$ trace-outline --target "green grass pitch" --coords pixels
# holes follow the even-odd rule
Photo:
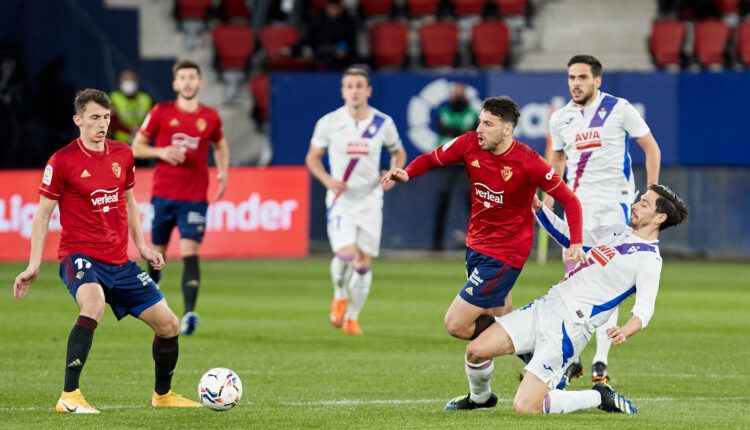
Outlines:
[[[447,336],[442,326],[443,313],[464,281],[462,260],[376,260],[373,289],[360,321],[366,336],[347,338],[330,326],[327,317],[331,294],[327,258],[312,258],[304,260],[205,262],[198,308],[203,322],[194,336],[180,338],[180,357],[173,384],[174,390],[195,399],[199,375],[214,366],[230,367],[241,376],[245,390],[242,404],[222,414],[207,410],[153,410],[149,398],[153,387],[152,334],[145,324],[130,317],[117,324],[109,309],[96,332],[93,347],[81,379],[83,394],[103,412],[97,416],[57,415],[53,408],[62,388],[66,339],[78,310],[57,276],[57,264],[47,264],[25,300],[18,302],[11,297],[12,280],[22,265],[0,265],[5,291],[0,297],[0,427],[4,429],[55,428],[260,428],[347,428],[402,429],[431,428],[469,429],[604,428],[750,428],[750,269],[749,265],[696,262],[665,262],[655,316],[648,328],[609,354],[613,386],[634,401],[641,411],[637,416],[614,415],[595,410],[560,416],[518,416],[510,410],[522,363],[515,357],[497,358],[492,388],[502,400],[494,410],[443,413],[444,402],[468,391],[463,370],[464,342]],[[561,266],[554,261],[542,267],[529,262],[513,291],[516,308],[541,294],[560,277]],[[179,285],[181,263],[175,262],[167,267],[162,290],[178,314],[182,307]],[[575,381],[570,389],[587,389],[587,377]],[[633,299],[625,302],[619,321],[625,321]],[[584,366],[590,367],[593,344],[584,353]]]

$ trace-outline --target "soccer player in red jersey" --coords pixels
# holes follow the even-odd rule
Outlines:
[[[566,252],[566,258],[583,262],[581,208],[579,201],[547,162],[531,148],[513,138],[513,131],[520,115],[518,106],[508,97],[493,97],[485,100],[476,131],[466,133],[415,159],[405,169],[393,169],[383,177],[384,184],[391,181],[406,182],[435,168],[450,165],[460,161],[464,163],[472,188],[471,214],[467,234],[466,266],[468,279],[447,311],[444,322],[449,334],[462,339],[473,339],[495,321],[494,317],[510,312],[512,306],[510,291],[530,253],[533,240],[533,214],[530,209],[537,187],[555,197],[563,206],[571,227],[571,245]]]
[[[219,188],[213,200],[221,198],[226,188],[229,159],[229,148],[222,131],[222,125],[217,111],[200,103],[198,96],[202,83],[200,69],[196,63],[187,60],[177,62],[173,68],[173,88],[177,95],[177,100],[157,104],[150,112],[133,142],[133,152],[137,159],[158,159],[154,176],[152,202],[154,209],[152,229],[152,243],[155,250],[165,254],[172,231],[176,225],[181,236],[180,249],[183,262],[182,287],[185,311],[181,321],[181,334],[191,335],[200,321],[195,308],[200,283],[199,250],[206,229],[209,146],[212,141],[214,145],[214,157],[218,172]],[[160,272],[151,269],[149,273],[156,283],[160,282]],[[149,146],[149,140],[154,140],[154,146]]]
[[[130,147],[121,142],[105,139],[110,120],[111,103],[105,92],[88,88],[76,94],[74,123],[79,127],[80,136],[51,157],[45,169],[40,190],[40,202],[32,221],[31,249],[28,267],[15,278],[14,297],[22,299],[38,275],[49,222],[55,206],[59,205],[62,234],[58,252],[60,263],[60,277],[79,306],[80,314],[68,338],[64,389],[55,410],[62,413],[99,413],[84,398],[79,389],[79,378],[92,344],[94,331],[103,315],[105,303],[109,303],[118,320],[129,314],[142,320],[154,330],[153,353],[156,371],[155,391],[152,397],[152,405],[156,407],[200,407],[200,405],[171,391],[171,381],[178,357],[178,319],[169,307],[157,286],[148,275],[127,257],[128,230],[141,256],[157,271],[165,267],[162,254],[148,247],[144,240],[140,226],[140,216],[134,194],[134,159]]]

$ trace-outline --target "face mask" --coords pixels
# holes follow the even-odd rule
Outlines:
[[[137,82],[133,80],[126,80],[121,82],[120,88],[123,93],[129,96],[135,94],[137,90],[138,86]]]

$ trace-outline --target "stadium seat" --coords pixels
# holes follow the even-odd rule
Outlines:
[[[211,0],[177,0],[177,15],[180,20],[191,19],[197,19],[202,20],[206,19],[209,7],[211,6]]]
[[[359,3],[364,17],[369,18],[381,16],[389,16],[391,12],[392,7],[394,3],[394,0],[360,0]]]
[[[708,19],[696,23],[693,49],[695,54],[696,61],[703,67],[716,66],[722,66],[724,62],[724,54],[730,34],[730,29],[726,23],[721,20],[715,19]]]
[[[270,109],[270,80],[268,74],[263,73],[252,76],[248,83],[254,102],[253,117],[258,123],[262,123],[268,120]]]
[[[666,19],[664,20],[658,20],[653,23],[649,44],[649,48],[655,64],[658,68],[663,68],[667,66],[679,66],[681,61],[681,55],[686,33],[686,27],[684,22],[677,20]]]
[[[237,19],[247,19],[250,17],[250,13],[247,7],[245,0],[222,0],[222,5],[223,15],[226,20]]]
[[[510,16],[525,15],[527,7],[528,0],[494,0],[499,14],[501,17]]]
[[[451,22],[437,22],[423,25],[419,30],[420,38],[420,44],[425,64],[428,67],[453,66],[458,52],[458,29],[457,25]]]
[[[406,4],[410,18],[416,18],[432,16],[437,15],[437,11],[440,4],[440,0],[406,0]]]
[[[246,69],[249,59],[252,55],[254,48],[254,41],[253,32],[250,26],[235,24],[228,24],[224,25],[218,25],[214,28],[212,33],[214,45],[216,49],[217,62],[220,69]]]
[[[496,21],[483,21],[478,23],[472,28],[471,45],[474,54],[475,64],[480,67],[491,66],[500,66],[504,65],[510,46],[510,32],[508,28],[504,23]]]
[[[404,23],[393,21],[389,21],[376,24],[369,28],[370,50],[372,59],[376,66],[391,66],[402,67],[407,53],[407,48],[408,28]]]
[[[738,57],[741,63],[746,67],[750,67],[750,21],[743,21],[738,27],[736,31],[736,45]]]
[[[718,10],[721,15],[728,14],[735,14],[739,13],[740,5],[740,0],[716,0],[716,5]]]
[[[474,15],[481,15],[488,0],[452,0],[453,5],[455,14],[459,17]]]
[[[310,67],[310,62],[305,58],[292,55],[291,52],[300,39],[300,33],[294,26],[283,24],[275,24],[262,27],[259,33],[260,46],[266,51],[266,68],[273,70],[302,70]]]

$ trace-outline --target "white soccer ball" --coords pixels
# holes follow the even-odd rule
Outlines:
[[[201,377],[198,388],[199,398],[204,407],[217,411],[225,411],[230,409],[240,402],[242,394],[242,384],[238,375],[230,369],[224,368],[212,368]]]

